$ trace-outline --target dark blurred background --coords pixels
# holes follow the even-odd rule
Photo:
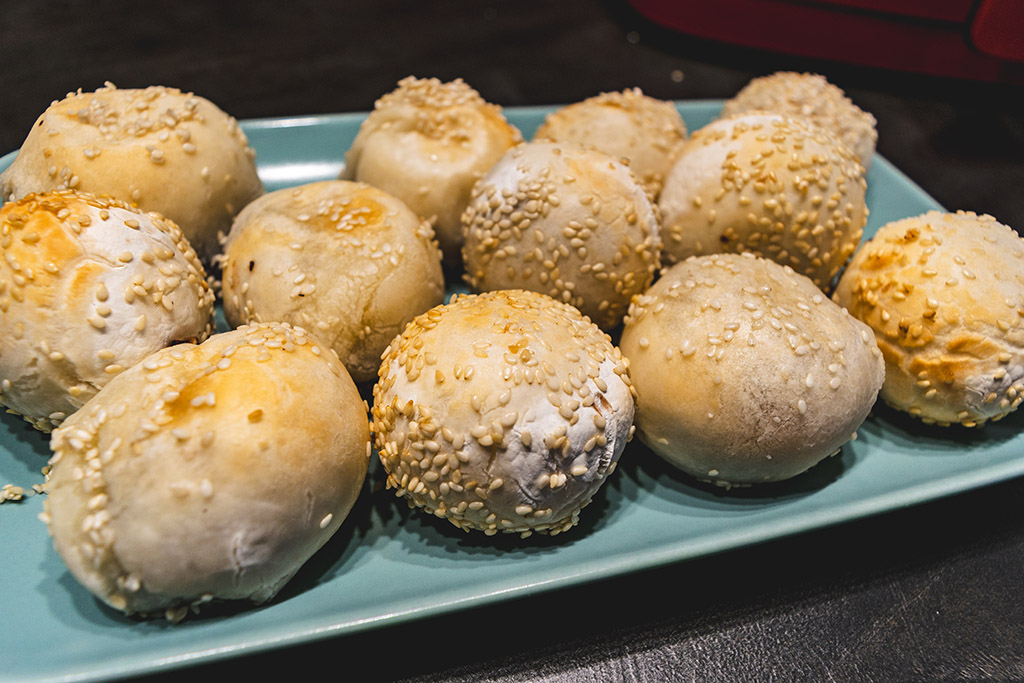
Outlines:
[[[626,3],[613,0],[479,0],[314,2],[310,0],[207,2],[36,2],[5,0],[0,6],[0,151],[14,150],[47,104],[74,89],[92,90],[108,80],[123,88],[162,84],[196,92],[240,119],[365,110],[406,75],[464,78],[488,99],[504,106],[569,103],[605,91],[635,87],[663,99],[728,98],[753,77],[784,69],[822,73],[878,118],[879,151],[947,208],[983,211],[1018,229],[1024,226],[1024,122],[1020,64],[986,70],[983,78],[954,77],[734,45],[662,27]],[[722,680],[783,681],[1024,680],[1024,559],[1023,482],[1018,479],[905,510],[724,554],[498,605],[202,666],[204,673],[238,676],[280,671],[299,679],[327,675],[361,680],[512,681]],[[836,36],[870,54],[892,53],[891,34]],[[968,30],[953,23],[903,17],[898,22],[948,30],[970,49]],[[651,3],[685,17],[715,3]],[[882,19],[878,10],[850,9],[850,17]]]

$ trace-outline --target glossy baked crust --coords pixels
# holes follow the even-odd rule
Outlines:
[[[748,254],[693,257],[667,270],[649,291],[636,299],[624,326],[620,348],[630,362],[630,372],[638,395],[636,420],[639,437],[656,453],[692,476],[724,486],[756,484],[793,478],[835,452],[851,437],[870,412],[883,381],[884,364],[870,329],[827,298],[809,279],[771,261]]]
[[[430,225],[394,196],[362,183],[337,180],[319,182],[269,193],[252,202],[239,214],[225,243],[222,264],[222,294],[226,319],[231,326],[254,322],[285,321],[313,331],[334,349],[357,383],[375,379],[381,354],[391,340],[417,315],[442,302],[445,293],[440,253]]]
[[[1016,232],[989,216],[966,212],[946,213],[934,211],[886,224],[857,252],[839,283],[833,298],[873,329],[886,361],[886,381],[880,395],[888,404],[930,423],[976,426],[1005,416],[1020,404],[1024,389],[1024,242]]]
[[[68,190],[29,195],[0,209],[0,331],[0,404],[21,415],[40,430],[49,431],[86,402],[113,377],[159,349],[177,342],[199,342],[213,332],[214,295],[201,262],[176,224],[154,213],[143,213],[116,199]]]
[[[165,614],[174,621],[211,599],[266,601],[275,595],[307,559],[337,531],[360,492],[368,465],[370,445],[365,405],[347,372],[330,349],[298,328],[276,323],[248,326],[214,336],[200,345],[182,344],[161,351],[117,377],[85,407],[54,432],[45,517],[56,548],[76,578],[104,602],[129,614]]]
[[[372,409],[375,444],[387,474],[387,485],[414,506],[448,520],[462,529],[529,535],[535,531],[552,534],[568,530],[613,470],[632,432],[634,400],[626,363],[607,335],[570,306],[533,292],[509,290],[460,296],[416,318],[384,353]]]

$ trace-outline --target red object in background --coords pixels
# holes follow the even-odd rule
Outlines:
[[[1024,82],[1024,0],[628,0],[637,11],[655,23],[680,32],[717,41],[814,58],[822,58],[888,69],[995,82],[1002,81]]]
[[[1009,60],[1024,61],[1024,3],[1020,0],[986,0],[981,2],[971,24],[971,39],[978,48],[990,54]]]

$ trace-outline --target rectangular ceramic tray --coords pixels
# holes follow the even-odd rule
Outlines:
[[[797,479],[770,488],[728,492],[695,486],[671,471],[634,439],[623,456],[618,470],[583,514],[579,527],[552,539],[535,536],[526,541],[463,533],[442,520],[412,512],[389,492],[372,488],[381,481],[379,470],[372,470],[366,489],[339,533],[270,605],[202,614],[173,627],[162,621],[136,622],[104,607],[74,581],[55,552],[40,520],[41,495],[0,506],[0,676],[16,680],[94,680],[149,672],[359,631],[670,563],[915,504],[1024,473],[1023,416],[1017,414],[979,430],[929,428],[881,409],[860,428],[858,439],[843,447],[842,452]],[[269,190],[335,176],[363,117],[362,113],[245,122],[243,126],[256,150],[261,175]],[[869,235],[885,222],[941,207],[883,158],[875,158],[868,177]],[[0,482],[26,487],[42,481],[40,470],[48,456],[47,438],[11,415],[0,419]],[[710,121],[719,111],[721,102],[692,101],[678,105],[691,132]],[[550,107],[507,108],[507,117],[529,138]],[[0,160],[0,170],[12,161],[10,155]]]

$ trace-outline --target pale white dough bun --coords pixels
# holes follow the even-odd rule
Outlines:
[[[0,346],[0,403],[47,433],[77,410],[112,378],[158,349],[181,341],[196,342],[206,339],[213,331],[214,296],[202,264],[176,224],[154,213],[143,213],[118,200],[69,190],[29,195],[0,209]]]
[[[385,346],[417,315],[442,302],[445,293],[441,257],[430,225],[394,196],[362,183],[337,180],[318,182],[268,193],[251,203],[239,214],[225,243],[222,264],[222,295],[226,319],[232,327],[251,322],[285,321],[313,331],[334,349],[357,383],[375,378]]]
[[[653,198],[659,195],[665,178],[681,152],[687,133],[686,126],[677,108],[672,102],[660,100],[643,94],[639,87],[616,92],[607,92],[563,107],[548,115],[536,131],[533,139],[576,144],[590,147],[627,161],[631,169]]]
[[[445,82],[432,78],[421,79],[410,76],[398,82],[396,89],[382,96],[362,124],[346,156],[342,178],[365,182],[398,197],[419,215],[431,220],[446,261],[457,264],[462,237],[460,219],[474,183],[510,148],[523,140],[520,131],[506,120],[500,107],[484,100],[479,93],[461,79]]]
[[[840,280],[833,298],[873,329],[886,362],[886,380],[880,395],[886,403],[930,423],[978,426],[1001,418],[1017,408],[1024,395],[1024,242],[1016,232],[986,215],[960,211],[953,213],[933,211],[886,224],[858,251]]]
[[[71,92],[62,100],[53,102],[34,124],[12,165],[0,175],[0,192],[5,200],[18,199],[29,193],[57,189],[71,189],[112,195],[142,210],[158,212],[176,222],[206,265],[219,250],[218,233],[226,233],[236,212],[264,191],[254,163],[255,154],[235,119],[204,98],[169,87],[153,86],[143,89],[118,89],[109,83],[95,92]]]
[[[370,458],[367,409],[348,373],[330,349],[298,328],[276,323],[250,326],[215,335],[200,345],[178,345],[158,352],[114,379],[84,408],[53,433],[44,517],[56,548],[75,578],[105,603],[128,614],[163,615],[175,622],[210,599],[268,601],[338,529],[360,492]]]
[[[693,133],[665,183],[660,199],[663,223],[663,260],[667,266],[693,255],[751,252],[792,268],[826,290],[859,244],[867,218],[865,171],[847,147],[830,134],[797,118],[782,114],[755,112],[718,120]]]
[[[693,477],[726,487],[784,480],[796,476],[840,449],[869,414],[883,381],[885,366],[870,329],[825,296],[809,279],[771,261],[748,253],[693,257],[667,270],[659,280],[632,305],[621,337],[621,351],[630,360],[630,372],[638,396],[636,422],[639,436],[654,452]]]
[[[625,361],[608,337],[574,308],[537,293],[518,290],[460,295],[416,318],[385,352],[374,394],[372,429],[379,456],[387,473],[387,485],[410,503],[465,530],[517,533],[525,537],[535,531],[554,534],[570,529],[614,468],[632,431],[634,398]]]
[[[660,229],[657,209],[628,167],[606,153],[568,143],[527,142],[507,152],[476,185],[463,218],[465,279],[473,290],[526,289],[539,292],[573,305],[606,330],[619,325],[632,297],[648,287],[660,265]]]
[[[874,154],[878,136],[875,117],[854,104],[842,89],[831,83],[822,75],[809,73],[777,72],[769,75],[753,79],[732,98],[725,102],[721,115],[726,116],[760,110],[805,117],[817,125],[833,132],[856,156],[865,168],[869,168]]]

